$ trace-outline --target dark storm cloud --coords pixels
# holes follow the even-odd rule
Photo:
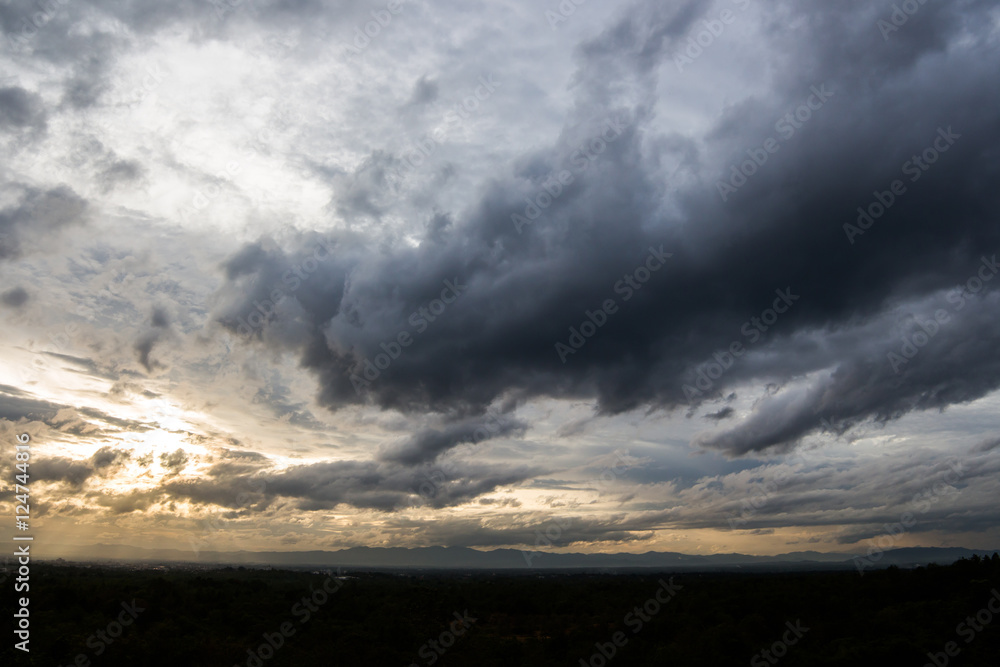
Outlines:
[[[612,85],[619,73],[674,72],[672,57],[698,17],[696,2],[665,10],[652,2],[580,48],[574,117],[551,146],[532,151],[483,188],[477,205],[417,246],[375,251],[343,236],[329,240],[337,249],[254,334],[267,345],[295,350],[320,381],[320,402],[331,408],[369,401],[388,409],[474,413],[501,397],[520,401],[535,396],[596,398],[601,412],[614,413],[646,406],[671,410],[728,393],[740,383],[773,383],[778,391],[728,431],[702,436],[698,443],[736,455],[791,444],[830,421],[893,420],[913,410],[940,409],[979,398],[1000,386],[1000,308],[992,291],[1000,281],[982,283],[961,312],[946,302],[952,320],[898,374],[886,359],[902,332],[887,314],[911,304],[922,322],[927,298],[967,282],[1000,248],[1000,230],[993,222],[1000,198],[997,192],[1000,90],[992,83],[1000,63],[987,2],[930,3],[903,29],[884,41],[875,20],[892,12],[891,2],[838,4],[780,2],[775,12],[798,29],[773,28],[776,47],[795,57],[773,59],[772,94],[728,106],[701,144],[675,134],[650,140],[654,76],[639,77],[632,88]],[[292,246],[281,251],[255,243],[232,259],[218,319],[232,329],[311,251]],[[815,98],[817,89],[827,98],[748,182],[722,201],[717,184],[776,132],[776,121]],[[518,230],[510,216],[527,214],[525,196],[538,200],[550,171],[562,169],[577,148],[604,134],[606,144],[536,218]],[[864,233],[849,240],[844,227],[898,178],[907,189]],[[610,298],[618,308],[580,350],[562,360],[555,349]],[[698,395],[684,393],[700,370],[738,341],[750,350]],[[353,379],[405,332],[413,339],[362,391]],[[674,254],[638,291],[614,288],[646,263],[652,251]],[[742,328],[773,306],[779,290],[790,309],[752,341]],[[377,178],[360,190],[341,192],[343,212],[361,211],[379,192]],[[915,182],[904,170],[907,162],[935,145],[949,147]],[[440,297],[446,280],[468,287],[431,320],[416,314]],[[666,208],[662,194],[676,164],[686,165]],[[802,389],[788,383],[810,375],[823,376]]]

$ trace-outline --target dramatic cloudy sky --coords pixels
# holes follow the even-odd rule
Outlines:
[[[145,0],[17,0],[0,3],[0,471],[10,487],[15,433],[32,435],[33,527],[47,555],[72,555],[95,543],[199,549],[332,549],[357,545],[549,548],[582,551],[788,552],[861,550],[909,511],[916,518],[891,544],[993,548],[1000,544],[1000,282],[996,260],[1000,252],[1000,10],[995,0],[911,0],[897,13],[889,0],[694,0],[586,1]]]

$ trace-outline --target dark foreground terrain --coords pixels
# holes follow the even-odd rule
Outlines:
[[[513,666],[518,665],[796,666],[839,665],[1000,665],[1000,557],[960,561],[953,566],[865,572],[740,574],[584,573],[345,573],[338,574],[243,569],[171,570],[35,565],[31,573],[31,654],[15,651],[9,632],[0,649],[0,665],[228,667],[363,665],[369,667],[423,665]],[[9,620],[14,610],[8,579],[0,613]]]

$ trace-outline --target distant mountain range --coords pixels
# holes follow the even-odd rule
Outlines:
[[[334,551],[263,552],[239,551],[234,552],[179,550],[155,550],[135,547],[100,544],[81,549],[72,556],[74,560],[103,561],[107,560],[152,563],[181,563],[211,565],[264,565],[276,567],[341,567],[357,569],[438,569],[536,570],[652,568],[672,570],[796,569],[846,569],[855,567],[854,554],[805,551],[769,556],[735,554],[693,555],[669,552],[600,554],[527,552],[511,549],[484,551],[461,547],[386,548],[357,547]],[[992,556],[993,550],[913,547],[886,551],[869,569],[893,565],[908,567],[933,563],[944,565],[973,555]]]

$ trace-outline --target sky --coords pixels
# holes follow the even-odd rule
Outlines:
[[[17,1],[0,3],[0,470],[5,490],[14,484],[16,434],[31,436],[32,526],[40,555],[74,557],[96,543],[191,550],[331,550],[357,546],[451,546],[585,552],[784,553],[917,546],[1000,546],[1000,267],[1000,88],[1000,6],[991,1],[645,0],[635,2],[219,0]],[[13,516],[13,494],[3,494],[0,512]]]

